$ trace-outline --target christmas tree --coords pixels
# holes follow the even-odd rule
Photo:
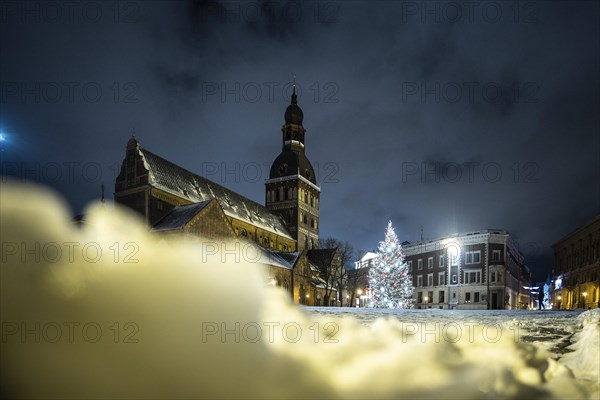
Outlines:
[[[404,260],[401,245],[394,231],[390,220],[386,230],[384,241],[380,242],[377,253],[378,255],[369,271],[369,280],[370,306],[376,308],[413,308],[413,294],[414,288],[412,282],[412,277],[409,272],[407,263]]]

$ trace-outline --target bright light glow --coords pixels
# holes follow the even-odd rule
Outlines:
[[[584,297],[587,297],[587,292],[584,292],[582,293]]]
[[[5,135],[1,133],[0,134],[0,142],[4,142],[6,139]]]
[[[359,296],[362,295],[362,291],[363,290],[359,289],[358,288],[357,293]]]
[[[271,279],[270,284],[273,286],[275,286],[276,282],[275,279]]]

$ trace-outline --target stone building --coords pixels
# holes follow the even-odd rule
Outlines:
[[[567,235],[553,245],[554,255],[553,286],[552,302],[553,308],[564,309],[591,308],[600,307],[600,214],[590,221]]]
[[[294,86],[291,102],[285,112],[285,123],[282,128],[283,140],[282,151],[272,164],[269,177],[265,184],[266,207],[206,178],[185,169],[146,149],[133,136],[127,143],[125,156],[115,183],[115,202],[130,208],[139,213],[151,231],[161,235],[167,240],[172,235],[183,236],[190,240],[204,238],[236,241],[257,251],[261,266],[266,266],[265,277],[267,284],[277,285],[288,291],[296,303],[311,305],[330,305],[331,301],[324,302],[331,294],[331,290],[321,276],[323,268],[323,254],[328,254],[328,267],[335,268],[339,262],[335,249],[318,250],[320,215],[319,211],[320,191],[313,168],[305,153],[305,130],[303,126],[303,113],[298,105]],[[337,292],[333,290],[333,298],[337,299]]]
[[[482,230],[451,235],[438,239],[414,243],[402,242],[402,248],[408,268],[413,280],[415,304],[416,308],[461,309],[523,309],[529,306],[529,294],[523,286],[530,286],[530,274],[528,269],[523,263],[524,258],[507,232],[500,230]],[[356,271],[370,268],[378,257],[376,253],[371,252],[355,263]],[[362,277],[366,287],[361,289],[359,305],[368,304],[369,294],[368,277]]]
[[[527,276],[527,267],[523,264],[524,258],[507,232],[500,230],[482,230],[452,235],[438,239],[402,245],[415,288],[415,308],[466,309],[510,309],[527,308],[527,303],[523,303],[523,281]]]

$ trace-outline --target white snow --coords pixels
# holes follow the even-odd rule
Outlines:
[[[292,304],[281,290],[265,288],[263,271],[249,260],[231,253],[232,245],[219,254],[199,254],[197,246],[175,242],[168,245],[137,223],[138,219],[121,211],[96,206],[89,210],[86,224],[80,229],[70,222],[65,206],[52,195],[37,188],[4,182],[0,195],[2,251],[0,304],[2,331],[0,367],[3,397],[40,398],[419,398],[462,399],[501,398],[598,399],[598,312],[517,311],[379,310],[347,308],[304,308]],[[64,243],[76,243],[72,254]],[[96,258],[93,248],[101,248],[101,255]]]

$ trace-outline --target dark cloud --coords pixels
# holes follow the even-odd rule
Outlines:
[[[1,3],[0,69],[1,87],[0,128],[8,138],[0,154],[4,173],[46,182],[64,194],[75,214],[100,194],[100,184],[105,182],[108,196],[133,127],[143,146],[262,203],[268,166],[279,153],[284,110],[289,102],[291,72],[298,72],[299,102],[304,111],[308,155],[315,166],[322,189],[322,236],[336,236],[366,250],[377,246],[388,219],[392,219],[402,240],[419,240],[422,228],[426,239],[454,232],[491,228],[508,229],[521,244],[537,277],[543,278],[552,265],[551,244],[600,211],[599,59],[599,5],[595,2],[488,2],[478,3],[390,1],[368,2],[229,1],[85,2],[55,22],[45,10],[50,2],[65,10],[71,2],[28,1],[28,14],[17,1]],[[96,5],[101,11],[97,19],[89,8]],[[258,179],[248,168],[261,166]],[[58,165],[59,176],[49,174]]]

